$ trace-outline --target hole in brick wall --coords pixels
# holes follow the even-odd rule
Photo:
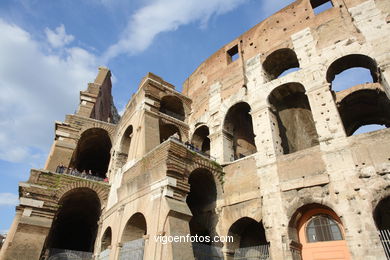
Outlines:
[[[239,57],[238,49],[238,45],[235,45],[235,46],[228,50],[227,53],[228,64],[237,60]]]
[[[315,15],[319,15],[318,14],[330,9],[333,8],[333,4],[332,1],[328,0],[311,0],[310,2]]]

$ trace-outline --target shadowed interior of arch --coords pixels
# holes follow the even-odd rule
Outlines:
[[[303,86],[298,83],[288,83],[278,87],[272,91],[268,99],[271,106],[271,110],[276,118],[279,133],[282,142],[281,144],[284,154],[288,154],[314,146],[319,144],[318,137],[314,123],[314,120],[311,111],[310,105]]]
[[[70,165],[70,167],[75,168],[80,172],[87,171],[85,172],[91,171],[92,175],[97,176],[102,178],[106,177],[106,173],[109,165],[110,157],[111,141],[109,136],[106,130],[98,128],[93,128],[87,130],[83,132],[78,142],[77,147],[73,155]]]
[[[101,242],[101,249],[99,250],[103,251],[107,249],[111,246],[112,240],[112,231],[110,227],[107,227],[102,237]]]
[[[178,98],[179,97],[169,95],[163,97],[160,102],[160,107],[159,111],[182,121],[184,121],[185,117],[185,113],[182,101]]]
[[[53,222],[52,227],[47,242],[47,248],[67,249],[72,250],[88,252],[93,252],[98,227],[97,223],[100,216],[100,200],[95,192],[87,188],[77,188],[66,193],[60,201],[60,208]]]
[[[203,152],[207,154],[210,154],[210,140],[208,136],[209,134],[209,129],[207,126],[203,125],[203,126],[198,127],[195,131],[192,138],[192,144],[198,149]]]
[[[228,143],[228,148],[226,159],[227,161],[231,161],[248,156],[257,152],[254,137],[255,137],[254,133],[253,128],[252,118],[250,114],[251,109],[249,105],[245,102],[241,102],[232,106],[228,111],[225,118],[224,122],[223,131],[225,139]]]
[[[145,236],[147,232],[147,227],[146,220],[142,213],[135,213],[135,214],[131,216],[129,220],[127,222],[122,235],[121,242],[123,243],[143,238],[144,234]]]
[[[193,216],[189,222],[191,235],[206,236],[215,235],[215,229],[217,218],[215,212],[217,193],[216,186],[213,175],[208,170],[202,169],[197,169],[191,173],[189,177],[188,182],[190,186],[190,191],[188,195],[186,200],[187,204],[190,209]]]
[[[160,139],[160,143],[164,142],[165,141],[171,136],[177,133],[177,136],[178,134],[180,141],[181,139],[180,131],[178,127],[172,124],[169,124],[160,122],[159,129]]]
[[[227,246],[229,250],[235,250],[241,248],[245,248],[258,246],[263,245],[267,245],[269,244],[266,238],[264,226],[263,226],[262,222],[258,222],[251,218],[247,217],[243,217],[232,224],[233,225],[229,228],[228,235],[233,237],[233,242],[228,243]]]
[[[268,55],[263,64],[263,69],[265,73],[266,80],[269,81],[276,79],[276,78],[284,76],[292,72],[299,70],[299,62],[296,53],[291,49],[287,48],[283,48],[275,51]]]
[[[343,98],[338,105],[339,114],[343,123],[346,134],[348,136],[361,133],[365,130],[374,131],[386,127],[386,128],[390,127],[390,101],[385,93],[381,90],[369,89],[364,89],[355,91]],[[364,126],[368,126],[372,125],[359,131],[357,130]]]
[[[379,230],[390,230],[390,195],[389,197],[382,199],[375,208],[374,212],[373,213],[374,220],[376,225]]]

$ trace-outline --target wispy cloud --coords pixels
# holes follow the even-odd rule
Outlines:
[[[154,0],[137,11],[130,17],[126,28],[120,36],[119,41],[109,47],[103,56],[103,60],[106,61],[119,55],[124,53],[132,55],[143,51],[149,47],[154,39],[159,33],[173,31],[179,27],[194,22],[199,22],[203,27],[213,15],[220,15],[229,12],[247,0],[170,0]]]
[[[19,199],[17,194],[9,193],[0,193],[0,206],[16,206],[19,202],[18,198]]]
[[[47,149],[53,138],[53,121],[63,119],[64,115],[74,110],[77,106],[77,96],[79,91],[85,88],[88,81],[92,81],[96,73],[98,64],[94,55],[79,47],[65,47],[73,38],[65,33],[65,29],[62,25],[53,31],[47,30],[47,41],[39,42],[33,39],[29,33],[16,25],[8,23],[0,19],[0,75],[0,159],[13,162],[32,161],[39,157],[36,153],[37,149]],[[53,46],[57,46],[56,50],[48,50],[48,42]]]
[[[45,29],[45,33],[48,41],[51,46],[55,48],[59,48],[69,44],[70,43],[74,40],[74,37],[75,36],[66,34],[65,30],[65,26],[62,24],[55,29],[56,30],[52,30],[48,28]]]

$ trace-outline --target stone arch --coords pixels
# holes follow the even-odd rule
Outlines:
[[[231,161],[248,156],[252,154],[257,152],[256,145],[254,140],[255,136],[253,129],[253,123],[251,113],[250,115],[251,108],[249,104],[245,102],[238,102],[229,108],[224,118],[223,125],[223,133],[225,145],[223,146],[228,148],[224,152],[224,157],[225,161]]]
[[[104,185],[102,184],[98,184],[94,182],[90,181],[88,181],[80,180],[64,186],[62,187],[56,192],[57,202],[58,204],[62,197],[63,197],[68,193],[75,189],[84,188],[89,189],[95,192],[97,195],[100,201],[100,203],[102,207],[103,208],[106,203],[108,196],[109,188],[104,188],[100,185]]]
[[[277,121],[279,134],[282,141],[281,145],[283,149],[284,154],[288,154],[314,146],[319,144],[317,131],[316,130],[314,120],[308,98],[305,93],[304,85],[294,82],[284,84],[273,89],[268,98],[268,102],[271,108],[271,112],[274,114]]]
[[[299,69],[299,62],[295,51],[289,48],[283,48],[274,51],[266,57],[262,65],[264,70],[267,81],[270,81],[277,78],[281,75],[288,70],[295,68]]]
[[[386,128],[390,127],[390,101],[385,92],[378,89],[361,89],[352,92],[343,98],[338,104],[338,110],[347,136],[351,136],[356,130],[362,126],[369,125],[384,125]]]
[[[373,218],[376,226],[378,230],[390,230],[390,195],[388,195],[380,200],[375,207],[373,211]]]
[[[169,95],[169,94],[162,97],[161,96],[159,110],[160,112],[173,117],[179,120],[184,121],[185,119],[185,111],[184,107],[183,102],[181,99],[174,95]]]
[[[301,251],[302,259],[309,259],[312,254],[321,255],[328,255],[328,257],[334,257],[335,248],[341,252],[343,259],[350,259],[350,254],[345,239],[345,234],[343,224],[340,217],[333,209],[322,204],[314,203],[306,204],[297,209],[290,219],[288,227],[289,228],[288,232],[289,236],[292,241],[290,245],[293,249]],[[327,248],[324,251],[323,248]]]
[[[159,125],[159,129],[160,143],[161,143],[169,139],[169,137],[173,136],[176,134],[178,135],[178,139],[181,141],[183,137],[182,132],[180,128],[174,124],[162,121],[163,120],[160,120]]]
[[[103,251],[107,249],[111,249],[112,241],[112,231],[111,227],[107,227],[105,230],[101,239],[101,245],[100,250]]]
[[[147,234],[147,223],[144,214],[137,212],[132,215],[127,221],[122,231],[121,238],[121,243],[122,243],[128,242],[144,238],[142,237]]]
[[[111,154],[110,154],[112,143],[110,137],[108,133],[105,129],[101,128],[89,128],[81,134],[74,152],[70,163],[70,167],[76,169],[80,172],[86,171],[92,173],[92,175],[104,178],[108,170],[108,166],[110,161]]]
[[[100,217],[101,211],[101,203],[97,193],[92,189],[84,187],[77,187],[62,193],[58,202],[59,206],[50,231],[46,244],[47,249],[55,248],[88,252],[93,252],[98,228],[97,223]]]
[[[211,143],[209,137],[208,137],[210,133],[209,128],[204,123],[196,128],[192,136],[191,143],[200,151],[206,154],[210,155],[210,147]]]
[[[78,139],[80,138],[83,133],[91,129],[97,128],[102,129],[106,131],[110,139],[111,143],[115,142],[114,141],[115,127],[114,125],[109,125],[106,123],[94,122],[91,124],[89,124],[82,127],[79,133]]]
[[[231,256],[235,253],[237,256],[237,252],[234,251],[241,249],[243,251],[240,255],[241,257],[245,257],[253,252],[250,251],[256,251],[256,247],[260,246],[264,246],[268,249],[269,242],[267,241],[264,227],[262,221],[259,222],[251,218],[247,217],[242,217],[231,224],[228,231],[228,236],[233,237],[233,241],[226,242],[226,247],[228,251]],[[264,256],[269,256],[269,252],[265,252]]]

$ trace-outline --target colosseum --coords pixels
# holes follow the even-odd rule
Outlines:
[[[297,0],[224,46],[201,64],[184,82],[181,93],[160,77],[149,73],[141,80],[137,91],[130,100],[123,115],[118,117],[111,93],[111,72],[102,66],[95,80],[80,95],[80,103],[76,113],[66,116],[64,122],[55,122],[55,137],[44,169],[32,169],[28,180],[19,184],[20,203],[0,254],[1,260],[76,259],[116,260],[121,259],[147,260],[160,259],[184,260],[261,259],[390,259],[390,128],[390,64],[390,0]],[[351,85],[349,79],[343,78],[345,88],[334,88],[334,81],[349,69],[358,68],[367,72],[367,79]],[[380,125],[385,127],[363,133],[355,131],[366,125]],[[181,241],[168,241],[176,237]]]

